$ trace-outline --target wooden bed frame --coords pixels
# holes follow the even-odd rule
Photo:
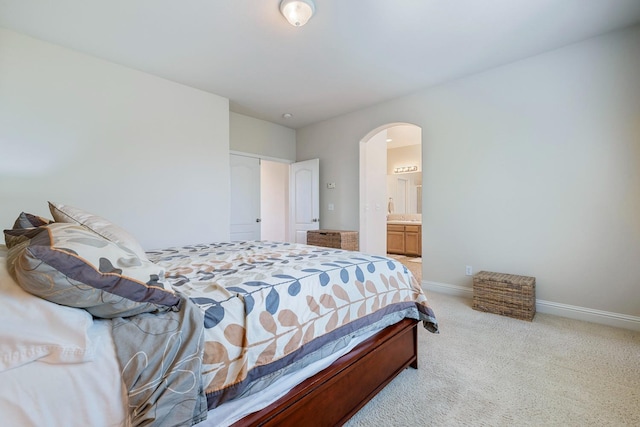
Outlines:
[[[417,369],[417,320],[405,319],[400,322],[386,328],[368,339],[325,369],[292,389],[288,394],[264,409],[249,415],[234,424],[234,427],[257,426],[338,426],[343,424],[350,418],[403,370],[410,366]]]

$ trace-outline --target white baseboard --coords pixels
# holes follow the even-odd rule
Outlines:
[[[422,285],[423,289],[449,295],[471,298],[473,297],[473,291],[471,288],[455,285],[450,284],[423,280]]]
[[[571,305],[536,299],[536,311],[540,313],[550,314],[568,318],[580,320],[637,331],[640,331],[640,317]],[[473,298],[473,289],[462,286],[430,281],[422,281],[422,287],[426,290],[444,294],[469,298]]]

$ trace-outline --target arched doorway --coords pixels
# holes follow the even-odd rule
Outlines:
[[[418,126],[408,123],[390,123],[372,130],[360,141],[360,251],[384,256],[387,252],[386,237],[386,225],[390,207],[393,213],[422,214],[422,187],[421,183],[422,169],[422,129]]]

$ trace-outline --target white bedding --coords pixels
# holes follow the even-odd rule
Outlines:
[[[14,427],[58,426],[63,427],[102,427],[129,426],[128,417],[125,410],[125,390],[120,377],[120,371],[116,360],[113,342],[111,338],[109,320],[96,320],[88,333],[96,345],[95,359],[89,362],[73,364],[53,364],[36,361],[0,373],[0,412],[3,426]],[[303,370],[284,377],[270,386],[266,391],[223,404],[209,412],[206,420],[197,427],[218,427],[229,426],[243,417],[273,403],[300,382],[325,368],[378,330],[374,330],[369,333],[352,340],[349,345],[330,356],[314,363]]]
[[[13,427],[42,426],[84,427],[89,426],[128,426],[128,416],[124,403],[125,389],[122,382],[111,336],[111,326],[108,320],[94,320],[85,310],[61,306],[24,292],[8,273],[6,267],[7,251],[5,245],[0,245],[0,350],[3,361],[0,365],[0,425]]]
[[[111,328],[108,320],[95,321],[89,332],[97,346],[94,361],[72,364],[52,364],[40,361],[35,361],[0,373],[0,404],[1,424],[8,427],[47,426],[74,427],[94,427],[129,426],[128,417],[124,403],[125,390],[120,377],[120,371],[116,358],[111,337]]]
[[[11,358],[12,366],[0,367],[0,425],[13,427],[44,426],[82,427],[130,426],[126,400],[127,392],[122,380],[111,332],[111,320],[92,320],[85,310],[61,306],[24,292],[6,271],[6,247],[0,244],[0,307],[5,311],[0,310],[0,350],[3,356],[21,346],[31,346],[40,352],[22,352],[18,362]],[[224,403],[208,412],[208,418],[197,427],[228,426],[249,414],[270,405],[303,380],[322,370],[363,341],[386,326],[402,319],[404,313],[396,312],[397,319],[382,318],[357,338],[348,335],[331,344],[341,349],[330,355],[314,362],[305,369],[283,376],[261,392]],[[64,346],[51,346],[51,342],[59,344],[62,336]],[[20,307],[31,310],[26,317]]]
[[[94,344],[88,336],[88,331],[93,324],[92,316],[87,311],[58,305],[27,293],[15,282],[8,272],[6,266],[7,248],[0,244],[0,372],[37,360],[53,364],[86,362],[94,359]]]
[[[6,357],[15,348],[35,348],[11,368],[7,365],[0,372],[0,411],[2,425],[11,427],[46,426],[76,427],[110,427],[130,425],[126,408],[126,391],[122,382],[111,333],[111,320],[92,320],[85,310],[61,306],[25,293],[6,271],[6,247],[0,244],[0,298],[3,310],[0,315],[0,348]],[[315,362],[304,370],[283,377],[263,392],[223,404],[208,412],[208,419],[197,426],[202,427],[227,426],[247,415],[271,404],[300,382],[325,368],[380,329],[380,327],[350,341],[348,345],[330,356]],[[80,355],[75,358],[58,356],[74,351]],[[63,342],[64,346],[50,346],[52,342]],[[47,348],[54,349],[49,355]],[[20,306],[25,310],[20,314]],[[18,322],[19,315],[23,321]]]
[[[120,377],[120,371],[116,360],[113,342],[111,338],[109,320],[96,320],[89,331],[90,338],[96,343],[96,358],[92,361],[74,364],[53,364],[36,361],[0,373],[0,412],[3,426],[14,427],[58,426],[63,427],[102,427],[129,426],[128,417],[125,410],[125,390]],[[229,426],[243,417],[273,403],[300,382],[325,368],[378,330],[374,330],[351,341],[349,345],[327,358],[317,361],[303,370],[282,378],[263,392],[223,404],[209,412],[206,420],[197,427],[218,427]]]

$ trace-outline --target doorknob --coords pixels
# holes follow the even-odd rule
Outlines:
[[[257,218],[256,221],[258,223],[262,222],[261,221],[261,218]]]

